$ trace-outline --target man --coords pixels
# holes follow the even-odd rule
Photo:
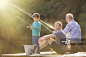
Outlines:
[[[71,43],[77,42],[78,43],[82,42],[81,41],[81,31],[80,27],[78,23],[74,21],[74,18],[72,14],[71,13],[67,13],[69,14],[66,14],[66,18],[65,18],[67,23],[68,23],[64,29],[65,30],[63,30],[66,35],[67,33],[67,39],[70,39]]]
[[[67,45],[60,45],[60,39],[62,39],[62,38],[66,40],[66,35],[62,32],[61,28],[62,30],[62,23],[58,21],[59,22],[55,22],[55,31],[57,31],[52,34],[46,35],[40,38],[39,37],[40,49],[41,49],[49,44],[50,46],[51,44],[51,46],[57,53],[61,53],[62,54],[66,52],[67,50]],[[41,44],[40,41],[43,41]],[[55,36],[55,40],[53,39]]]

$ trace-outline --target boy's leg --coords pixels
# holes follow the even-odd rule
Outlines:
[[[32,45],[35,45],[36,44],[36,40],[35,42],[36,39],[35,36],[32,36]]]
[[[37,52],[36,53],[40,54],[40,49],[38,41],[39,40],[39,36],[32,36],[32,44],[37,46],[36,47]]]
[[[40,54],[40,49],[38,41],[39,40],[39,36],[35,36],[36,40],[36,41],[35,45],[36,43],[36,48],[37,52],[35,53]]]
[[[37,52],[35,53],[40,54],[40,49],[39,45],[40,44],[36,45],[36,50]]]

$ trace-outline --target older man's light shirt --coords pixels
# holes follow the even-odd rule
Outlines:
[[[65,34],[69,33],[70,38],[75,41],[77,42],[81,42],[81,30],[79,24],[73,20],[71,20],[66,26],[64,30],[63,30]]]

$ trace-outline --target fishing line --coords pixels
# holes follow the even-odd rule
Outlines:
[[[16,16],[17,18],[26,23],[30,25],[30,24],[18,16]],[[53,32],[51,30],[39,21],[43,26],[51,32]]]
[[[10,3],[9,4],[19,10],[27,15],[28,15],[33,18],[32,16],[33,15],[20,8]],[[39,20],[39,21],[44,23],[51,28],[53,29],[55,28],[41,20]],[[42,26],[47,27],[45,25]],[[49,28],[48,30],[50,31]],[[42,24],[42,23],[41,22],[41,24]]]

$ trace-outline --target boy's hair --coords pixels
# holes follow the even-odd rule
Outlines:
[[[39,13],[35,13],[31,16],[34,17],[40,18],[40,17]]]
[[[74,19],[73,14],[72,13],[68,13],[67,15],[66,13],[66,18],[69,17],[70,19]]]
[[[58,25],[62,27],[62,23],[60,21],[58,21],[54,23],[60,24]]]

